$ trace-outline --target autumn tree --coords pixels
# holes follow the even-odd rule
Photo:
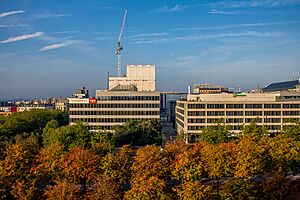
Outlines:
[[[163,156],[161,148],[153,145],[141,148],[137,150],[137,154],[135,158],[131,169],[132,171],[132,180],[131,182],[132,186],[130,190],[125,193],[125,198],[130,199],[134,198],[141,199],[166,199],[168,195],[167,196],[167,191],[165,179],[166,172],[167,168],[166,163],[167,165],[167,161]]]
[[[232,179],[225,181],[225,183],[220,186],[220,198],[223,199],[232,199],[242,200],[246,199],[248,200],[252,200],[256,199],[257,193],[256,188],[256,183],[254,182],[250,182],[246,180],[239,178],[232,178]]]
[[[204,177],[206,176],[205,171],[204,164],[202,158],[202,152],[201,152],[204,146],[208,146],[212,147],[213,145],[209,143],[203,142],[198,142],[189,147],[186,151],[180,152],[176,157],[174,161],[172,166],[173,170],[172,171],[172,175],[175,180],[183,181],[187,181],[192,180],[192,181],[199,180]]]
[[[215,199],[218,197],[217,196],[212,186],[206,185],[201,184],[199,181],[185,181],[184,183],[174,189],[174,190],[176,193],[178,199],[183,200],[196,200],[200,199],[207,200]]]
[[[11,144],[6,147],[4,155],[4,159],[0,161],[0,188],[2,198],[11,198],[11,194],[16,197],[19,196],[34,196],[35,194],[33,190],[32,184],[34,188],[34,183],[30,182],[35,178],[30,174],[30,169],[34,161],[38,151],[39,147],[37,143],[34,139],[30,138],[28,139],[24,138],[24,141],[15,144]],[[28,183],[27,187],[24,183]]]
[[[238,177],[252,177],[256,175],[262,175],[270,170],[271,165],[271,160],[269,155],[268,154],[268,147],[267,143],[260,143],[260,140],[256,138],[258,137],[245,136],[237,143],[236,148],[236,152],[235,159],[236,163],[235,168],[235,176]]]

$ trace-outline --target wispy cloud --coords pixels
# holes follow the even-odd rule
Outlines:
[[[14,37],[11,37],[7,39],[0,42],[0,44],[15,42],[24,40],[37,37],[41,36],[45,33],[41,32],[37,32],[33,34],[26,34]]]
[[[0,14],[0,18],[12,15],[23,13],[26,11],[22,10],[15,10],[17,11],[12,11],[1,13]]]
[[[72,15],[64,14],[59,13],[61,14],[55,13],[42,13],[40,14],[34,15],[35,18],[43,19],[44,18],[53,18],[68,17]]]
[[[24,24],[0,24],[0,28],[5,28],[18,27],[25,27],[29,25]]]
[[[227,11],[221,10],[213,9],[208,12],[210,14],[225,15],[234,15],[242,13],[239,11]]]
[[[147,37],[152,37],[165,36],[169,34],[165,32],[161,32],[163,33],[145,33],[133,35],[126,37],[130,39],[132,38],[136,38]]]
[[[189,6],[178,4],[174,5],[176,6],[171,7],[165,6],[152,11],[152,13],[168,13],[175,12],[179,12],[188,7]]]
[[[268,26],[277,25],[292,24],[296,24],[300,23],[300,21],[283,21],[281,22],[271,22],[259,23],[255,23],[237,24],[225,25],[221,26],[207,27],[197,27],[183,28],[179,28],[173,30],[175,31],[194,31],[211,30],[216,30],[229,29],[242,28],[253,27]]]
[[[229,7],[233,8],[248,7],[276,7],[289,6],[296,5],[300,4],[300,0],[253,0],[251,1],[222,1],[214,3],[211,4],[212,7]]]
[[[220,34],[200,35],[188,35],[175,37],[165,38],[134,38],[130,41],[134,44],[149,44],[165,42],[185,41],[208,40],[206,39],[216,39],[230,37],[258,37],[269,38],[282,37],[283,35],[282,33],[278,32],[261,32],[251,31],[246,31],[248,32],[227,33]]]
[[[45,51],[61,48],[72,44],[74,42],[69,41],[68,42],[58,43],[50,45],[45,46],[40,49],[39,51]]]

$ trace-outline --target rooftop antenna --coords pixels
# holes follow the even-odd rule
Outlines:
[[[121,77],[121,50],[123,50],[123,47],[121,46],[121,42],[124,28],[127,14],[127,8],[125,11],[123,20],[121,28],[120,33],[117,44],[117,46],[115,54],[117,55],[118,69],[118,77]]]

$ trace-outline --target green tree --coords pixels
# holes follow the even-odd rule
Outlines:
[[[113,138],[116,143],[117,146],[121,146],[125,144],[131,144],[135,146],[141,146],[149,144],[154,144],[161,145],[162,143],[161,124],[159,120],[134,120],[126,122],[124,126],[119,126],[115,128]]]
[[[298,141],[300,141],[300,123],[298,122],[291,122],[290,124],[286,125],[285,124],[283,128],[284,134],[284,136],[287,137],[292,138]]]
[[[63,127],[53,128],[48,127],[52,124],[56,125],[55,124],[55,122],[51,121],[49,125],[43,134],[43,143],[46,147],[54,143],[57,143],[58,145],[62,145],[67,148],[71,148],[76,146],[87,147],[85,148],[90,148],[91,144],[91,137],[92,133],[81,123],[75,125],[61,126]]]
[[[252,120],[250,124],[245,126],[244,127],[242,130],[242,135],[251,136],[261,137],[269,135],[268,134],[268,130],[265,126],[261,126],[256,124],[256,120]]]
[[[50,110],[33,109],[29,111],[19,112],[12,115],[8,116],[1,120],[0,127],[0,137],[5,138],[3,137],[10,139],[14,137],[14,136],[18,134],[29,133],[33,133],[31,132],[42,134],[42,129],[46,126],[47,122],[52,120],[53,119],[57,120],[60,125],[66,125],[68,122],[68,116],[66,112],[62,112],[57,110],[50,111]]]
[[[219,122],[219,124],[205,128],[199,136],[198,140],[201,141],[208,142],[212,144],[219,144],[225,142],[229,142],[230,140],[230,134],[228,126],[224,125],[226,124],[220,124]]]

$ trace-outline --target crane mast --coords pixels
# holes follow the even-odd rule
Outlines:
[[[118,77],[121,77],[121,50],[123,50],[123,47],[121,46],[121,42],[124,28],[127,14],[127,8],[125,11],[123,20],[121,28],[120,33],[117,44],[117,46],[115,54],[117,55],[118,71]]]

